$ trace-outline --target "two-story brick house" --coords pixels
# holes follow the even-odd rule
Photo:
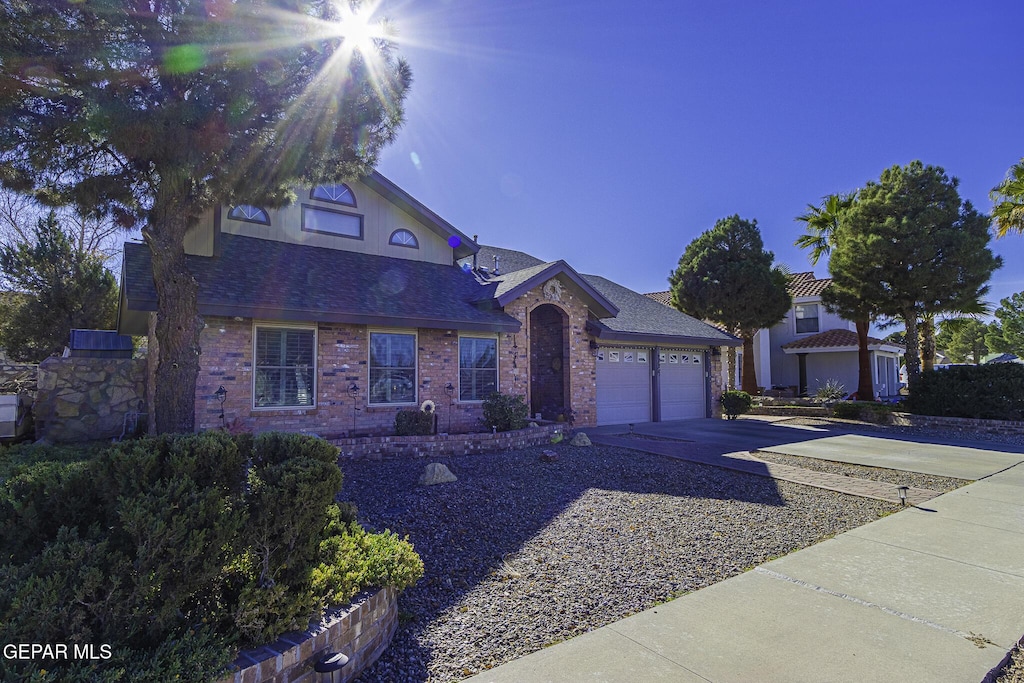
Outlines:
[[[196,399],[196,428],[214,428],[234,419],[253,430],[282,429],[331,435],[390,433],[398,410],[435,402],[441,428],[455,432],[478,428],[483,399],[493,391],[523,395],[532,413],[551,418],[571,408],[580,426],[713,415],[720,390],[718,348],[739,341],[682,313],[668,311],[643,296],[600,277],[579,275],[566,261],[543,262],[520,252],[481,248],[477,243],[376,172],[360,181],[298,191],[300,202],[277,211],[251,206],[221,207],[209,214],[186,238],[187,265],[199,283],[199,310],[205,321]],[[125,247],[118,329],[125,334],[151,334],[156,301],[148,248],[136,242]]]

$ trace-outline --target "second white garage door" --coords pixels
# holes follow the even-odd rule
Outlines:
[[[649,350],[619,347],[609,348],[605,347],[598,350],[596,366],[597,420],[598,425],[649,422],[651,418],[651,359]]]
[[[694,418],[702,418],[706,416],[706,406],[704,354],[702,350],[688,349],[664,349],[660,354],[661,421]]]

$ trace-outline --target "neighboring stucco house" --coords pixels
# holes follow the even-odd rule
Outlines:
[[[789,291],[793,300],[793,306],[782,321],[771,328],[759,331],[754,337],[755,369],[759,387],[789,391],[797,395],[813,395],[822,384],[831,379],[837,380],[851,393],[857,389],[859,372],[857,335],[854,323],[826,310],[820,297],[832,280],[828,278],[817,279],[812,271],[789,275]],[[900,388],[899,371],[905,347],[869,336],[869,345],[875,397],[896,395]],[[670,306],[670,292],[657,292],[646,295]],[[737,386],[742,360],[741,351],[737,356]]]
[[[199,283],[199,310],[205,321],[196,400],[196,427],[205,430],[235,420],[252,430],[282,429],[330,435],[391,433],[398,409],[417,408],[427,399],[436,403],[441,430],[463,431],[478,427],[482,401],[493,391],[522,395],[533,413],[550,420],[570,407],[579,426],[714,415],[721,390],[718,347],[740,343],[734,337],[600,277],[579,275],[566,261],[543,262],[526,254],[480,246],[377,172],[359,182],[302,190],[297,204],[275,211],[250,206],[220,207],[187,236],[188,266]],[[156,301],[148,248],[136,242],[125,247],[118,329],[125,334],[151,334]],[[223,412],[216,392],[223,386]]]

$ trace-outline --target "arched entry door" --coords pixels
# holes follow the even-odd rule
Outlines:
[[[568,317],[562,309],[552,304],[543,304],[532,310],[529,316],[530,356],[530,380],[531,416],[541,414],[544,419],[554,420],[566,408],[570,407],[568,379],[569,350]]]

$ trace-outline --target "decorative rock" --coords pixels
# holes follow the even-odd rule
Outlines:
[[[541,462],[554,462],[558,460],[558,455],[555,451],[549,450],[544,450],[539,458]]]
[[[578,432],[572,439],[570,442],[571,445],[577,447],[587,447],[592,446],[592,443],[588,436],[583,432]]]
[[[457,477],[443,464],[439,463],[432,463],[427,465],[418,481],[419,485],[426,486],[457,481]]]
[[[538,423],[531,421],[528,425],[529,428],[535,428],[539,426]]]

